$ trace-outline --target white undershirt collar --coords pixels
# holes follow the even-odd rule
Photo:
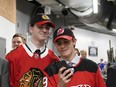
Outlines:
[[[75,65],[79,63],[80,59],[80,57],[76,54],[72,61],[69,61],[71,62],[75,64]],[[70,62],[62,58],[61,59],[61,60],[65,60],[66,62],[67,63],[68,63]]]
[[[32,52],[33,53],[38,49],[31,41],[30,39],[27,44],[27,45],[30,49]],[[45,50],[46,46],[45,43],[40,49],[39,47],[41,53],[42,52]]]

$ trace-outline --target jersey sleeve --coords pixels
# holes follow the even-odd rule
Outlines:
[[[96,87],[106,87],[105,82],[102,77],[101,72],[100,74],[100,69],[98,68],[95,76],[96,80],[95,78],[96,83]]]
[[[52,76],[48,76],[48,86],[46,87],[57,87],[58,77],[58,75],[56,74]]]
[[[53,52],[54,51],[49,50],[49,54],[51,57],[53,61],[60,61],[59,57]]]
[[[12,53],[7,54],[5,58],[8,60],[9,64],[9,71],[10,83],[10,87],[19,87],[15,85],[18,84],[16,82],[17,74],[18,68],[17,63],[18,65],[18,61],[15,61],[14,56],[15,55],[11,52]],[[16,68],[16,66],[17,66],[17,67]]]

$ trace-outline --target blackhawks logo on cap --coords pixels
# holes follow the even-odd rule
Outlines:
[[[49,17],[46,15],[42,15],[42,19],[46,19],[49,20]]]
[[[57,32],[57,35],[62,34],[64,32],[64,28],[60,28]]]

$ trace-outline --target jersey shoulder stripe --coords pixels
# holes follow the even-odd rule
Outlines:
[[[92,60],[86,59],[82,59],[79,65],[75,67],[74,66],[75,72],[78,71],[86,71],[96,73],[98,68],[98,65],[94,62]]]

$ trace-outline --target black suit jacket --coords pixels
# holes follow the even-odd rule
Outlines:
[[[107,71],[107,77],[106,86],[109,87],[116,87],[116,62],[115,64],[109,67]]]
[[[9,84],[9,73],[8,62],[4,59],[0,58],[0,87],[10,87]]]

